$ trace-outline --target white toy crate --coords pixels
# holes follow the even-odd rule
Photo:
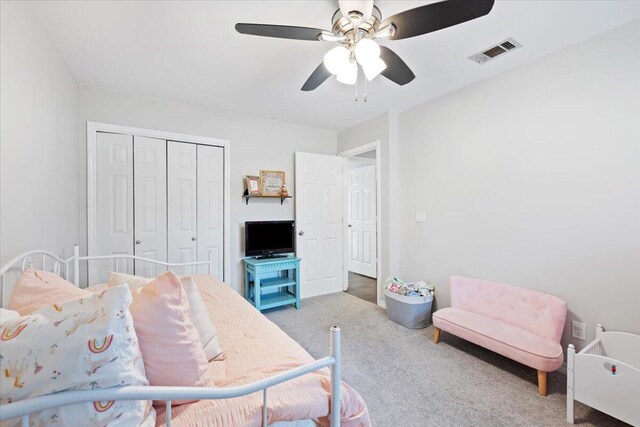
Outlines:
[[[569,345],[567,363],[567,421],[573,424],[574,420],[574,401],[578,401],[583,403],[632,425],[640,427],[640,406],[636,398],[640,395],[640,335],[621,332],[604,332],[602,326],[598,325],[596,331],[596,339],[576,355],[573,345]]]

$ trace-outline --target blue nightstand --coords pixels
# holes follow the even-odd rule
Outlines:
[[[298,309],[300,308],[300,263],[301,259],[294,256],[289,256],[278,258],[265,258],[261,259],[249,258],[244,258],[245,272],[245,298],[255,306],[258,310],[262,310],[292,304]]]

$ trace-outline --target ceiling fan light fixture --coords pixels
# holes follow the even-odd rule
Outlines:
[[[396,30],[396,26],[392,23],[385,26],[386,27],[379,28],[377,32],[374,33],[370,36],[373,38],[379,38],[377,37],[384,38],[391,37],[395,34]]]
[[[376,42],[369,38],[363,38],[355,45],[355,56],[358,62],[362,67],[366,78],[370,81],[382,72],[387,66],[385,62],[380,57],[381,48]]]
[[[356,44],[355,49],[355,55],[357,60],[361,65],[367,63],[371,62],[380,57],[380,48],[378,44],[374,41],[368,38],[363,38]]]
[[[324,60],[313,72],[301,88],[304,92],[314,90],[333,75],[338,76],[338,80],[347,84],[357,84],[359,72],[357,68],[362,66],[366,81],[371,80],[380,74],[396,84],[402,86],[414,81],[415,75],[403,60],[394,52],[385,45],[381,46],[372,40],[382,36],[390,41],[406,39],[434,32],[480,18],[490,13],[496,0],[461,0],[431,1],[426,4],[390,16],[383,20],[381,10],[374,4],[374,0],[337,0],[339,7],[334,13],[331,19],[331,31],[318,28],[284,25],[249,23],[236,23],[235,28],[238,33],[266,37],[296,40],[337,42],[343,45],[333,49],[325,54]]]
[[[328,31],[324,31],[320,34],[319,39],[323,41],[334,42],[343,42],[346,40],[346,36],[342,35],[337,35],[332,33]]]
[[[372,0],[338,0],[339,8],[343,16],[353,21],[357,22],[368,19],[371,14],[373,9],[374,1]]]
[[[370,82],[372,80],[388,67],[386,64],[380,57],[365,63],[361,63],[365,76]]]
[[[343,69],[350,64],[349,53],[348,49],[343,46],[339,46],[332,49],[325,54],[323,60],[325,66],[329,72],[335,75],[340,74]]]
[[[357,64],[353,62],[350,62],[344,66],[337,75],[337,80],[341,83],[348,85],[352,85],[356,84],[358,71]]]

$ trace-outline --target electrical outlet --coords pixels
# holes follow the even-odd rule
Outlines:
[[[573,320],[572,323],[572,337],[580,340],[585,341],[586,339],[586,324],[584,323]]]
[[[417,213],[416,211],[416,223],[425,223],[426,221],[426,212],[422,211],[418,211]]]

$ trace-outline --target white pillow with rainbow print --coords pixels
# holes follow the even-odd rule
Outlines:
[[[30,315],[4,322],[0,326],[0,405],[27,398],[68,390],[84,390],[129,385],[148,385],[129,307],[132,297],[128,286],[124,285],[81,299],[42,308]],[[31,425],[52,425],[155,426],[155,414],[150,401],[110,401],[106,402],[89,402],[45,410],[30,416]],[[18,418],[14,422],[3,422],[1,426],[19,424]]]

